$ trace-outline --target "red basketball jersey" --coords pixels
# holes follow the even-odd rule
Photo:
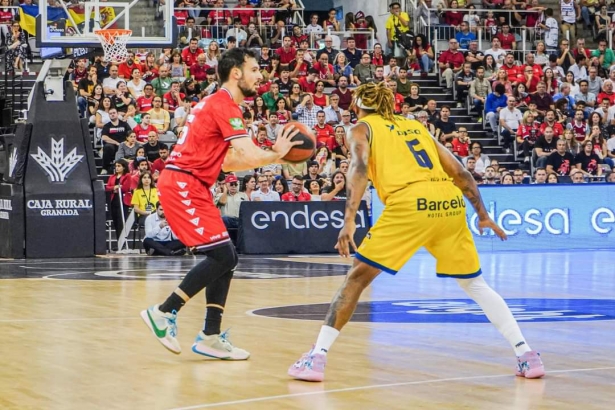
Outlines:
[[[232,98],[229,91],[223,88],[217,92],[198,103],[191,111],[181,136],[178,140],[176,145],[167,162],[167,168],[177,168],[191,173],[209,188],[214,184],[219,174],[230,144],[230,139],[248,137],[242,117],[242,111]]]

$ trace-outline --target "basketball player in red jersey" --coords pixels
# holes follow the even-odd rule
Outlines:
[[[262,78],[256,56],[252,51],[237,48],[225,52],[219,61],[218,70],[222,86],[219,91],[198,103],[191,112],[183,131],[158,181],[158,190],[168,223],[183,243],[206,257],[190,270],[180,284],[162,304],[153,306],[141,312],[142,318],[162,345],[175,354],[182,353],[177,337],[176,315],[183,305],[206,287],[207,310],[204,329],[197,336],[192,348],[193,352],[210,357],[229,360],[246,360],[250,356],[248,352],[233,346],[220,330],[221,320],[233,274],[238,258],[218,210],[214,204],[210,188],[215,183],[222,168],[226,171],[251,169],[277,162],[294,146],[302,143],[289,141],[299,132],[291,127],[282,130],[278,133],[276,142],[270,151],[263,151],[253,143],[244,126],[242,112],[238,105],[247,97],[256,95],[258,85]],[[160,224],[161,228],[167,224],[164,220]]]

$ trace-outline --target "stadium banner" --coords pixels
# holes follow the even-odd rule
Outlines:
[[[552,184],[554,185],[488,186],[480,186],[480,192],[488,212],[492,218],[508,234],[508,241],[500,241],[490,229],[480,236],[477,226],[478,218],[469,201],[465,200],[467,221],[479,251],[536,251],[615,248],[615,184]],[[384,208],[374,191],[372,197],[372,227],[376,222]],[[431,210],[429,205],[422,205],[417,202],[417,206],[424,206],[426,212],[436,213],[457,212],[445,209],[437,209],[437,203]]]
[[[333,253],[338,252],[334,249],[340,229],[343,225],[345,206],[345,201],[283,202],[246,202],[241,203],[239,219],[240,219],[238,242],[240,252],[246,254],[310,254]],[[355,242],[359,243],[367,233],[369,226],[369,217],[366,203],[362,202],[356,217],[357,228],[355,236]]]

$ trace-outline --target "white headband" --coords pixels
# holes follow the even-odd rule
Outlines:
[[[357,98],[356,102],[355,103],[356,106],[362,109],[372,110],[376,110],[377,108],[378,107],[372,106],[368,106],[364,104],[363,103],[361,98]]]

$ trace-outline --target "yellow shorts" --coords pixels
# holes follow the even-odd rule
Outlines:
[[[379,219],[369,232],[359,247],[355,258],[394,275],[421,247],[425,247],[437,260],[436,272],[439,277],[471,278],[481,274],[479,257],[470,231],[466,221],[466,203],[460,190],[449,182],[421,182],[393,194],[387,200],[386,207]]]

